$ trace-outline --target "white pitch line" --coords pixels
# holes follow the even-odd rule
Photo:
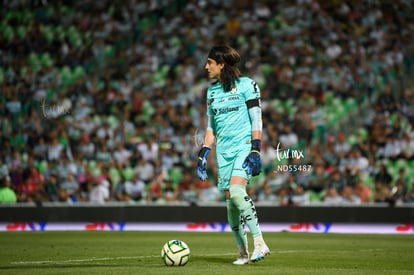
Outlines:
[[[52,264],[73,263],[83,262],[100,261],[109,261],[114,260],[133,259],[137,259],[154,258],[159,256],[136,256],[134,257],[114,257],[94,258],[80,259],[66,260],[62,260],[58,261],[50,260],[30,261],[17,261],[11,262],[11,264],[18,265],[39,264]]]
[[[160,256],[153,255],[149,256],[138,256],[112,257],[92,258],[80,259],[62,260],[58,261],[52,260],[27,261],[15,261],[9,263],[15,265],[32,265],[53,264],[57,264],[80,263],[84,262],[105,261],[123,260],[136,259],[157,258],[161,258]],[[316,252],[317,250],[277,250],[270,253],[279,254],[302,253]],[[225,253],[221,254],[197,254],[198,257],[227,256],[235,255],[238,253]],[[377,251],[382,251],[382,249],[367,249],[363,250],[360,250],[360,252]]]
[[[148,256],[122,257],[113,257],[93,258],[81,259],[65,260],[57,261],[51,260],[29,261],[15,261],[10,263],[10,264],[15,265],[31,265],[52,264],[57,264],[78,263],[83,262],[104,261],[122,260],[135,259],[157,258],[161,258],[161,256],[157,256],[153,255],[152,256]],[[234,253],[227,253],[225,254],[214,254],[196,255],[199,256],[205,257],[208,256],[224,256],[237,255]]]

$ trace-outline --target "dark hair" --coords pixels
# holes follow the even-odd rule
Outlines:
[[[238,81],[241,74],[239,69],[237,66],[241,59],[239,53],[233,48],[227,45],[218,45],[212,47],[209,53],[208,58],[215,60],[219,64],[225,64],[221,72],[219,80],[223,87],[226,92],[231,90],[235,86],[235,82]]]

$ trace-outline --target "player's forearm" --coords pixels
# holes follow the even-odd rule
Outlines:
[[[262,114],[261,109],[259,106],[255,106],[251,108],[249,108],[249,114],[252,126],[252,140],[261,140],[262,136]]]
[[[215,138],[213,131],[211,129],[207,129],[205,135],[204,142],[203,146],[208,146],[206,147],[212,148],[213,144],[214,144]]]
[[[252,133],[252,140],[261,140],[262,138],[262,131],[257,130],[253,130]]]

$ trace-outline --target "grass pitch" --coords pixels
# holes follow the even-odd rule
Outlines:
[[[256,274],[414,274],[414,235],[357,235],[301,233],[265,233],[265,238],[271,250],[271,255],[259,263],[242,266],[234,266],[230,263],[238,256],[231,233],[214,233],[150,232],[109,232],[0,232],[0,274],[158,274]],[[180,239],[186,242],[192,251],[189,263],[182,267],[168,267],[163,264],[160,254],[163,244],[170,239]]]

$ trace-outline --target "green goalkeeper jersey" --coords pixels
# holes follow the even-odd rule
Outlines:
[[[252,126],[246,101],[254,99],[260,99],[260,90],[255,81],[248,77],[241,77],[234,88],[230,92],[225,92],[222,85],[218,81],[211,86],[207,92],[207,113],[211,120],[210,122],[217,141],[216,148],[217,152],[223,154],[227,153],[231,154],[250,143],[252,136]]]

